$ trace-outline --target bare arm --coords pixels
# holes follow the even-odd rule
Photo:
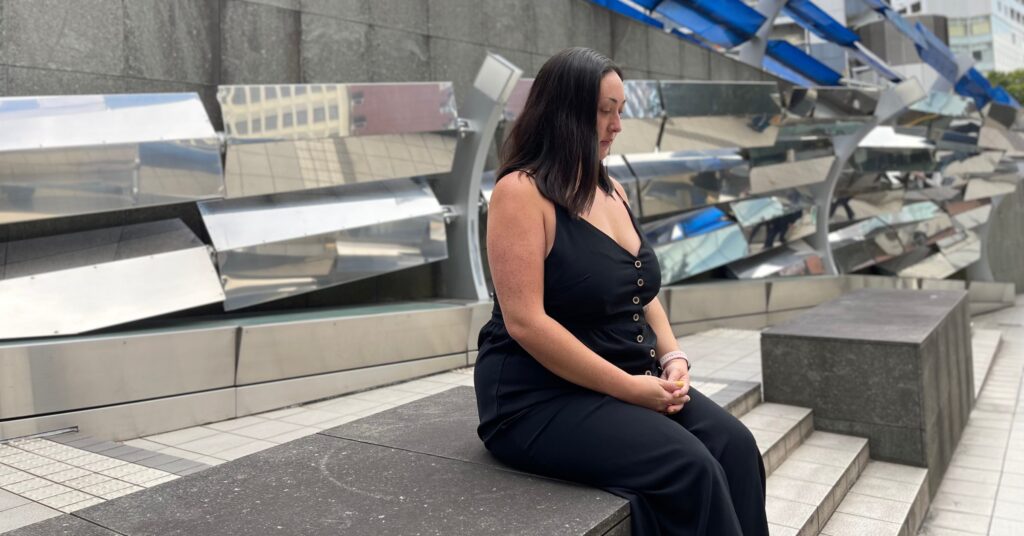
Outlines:
[[[651,409],[660,410],[682,399],[671,395],[675,385],[656,378],[630,375],[596,354],[545,312],[543,304],[544,261],[548,250],[544,219],[552,217],[550,202],[542,197],[530,179],[520,172],[501,178],[494,189],[488,211],[487,247],[491,273],[508,332],[526,351],[551,372],[573,383]]]

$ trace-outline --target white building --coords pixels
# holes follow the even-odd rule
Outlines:
[[[928,14],[947,16],[949,44],[954,54],[971,56],[978,70],[984,72],[1024,69],[1024,0],[891,0],[892,7],[905,15]]]

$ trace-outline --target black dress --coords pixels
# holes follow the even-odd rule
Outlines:
[[[503,463],[531,472],[601,487],[630,501],[633,535],[767,535],[764,466],[752,435],[738,420],[694,389],[690,390],[691,401],[678,414],[667,416],[576,385],[551,373],[508,335],[496,296],[492,318],[480,331],[475,383],[480,422],[478,433],[488,449]],[[656,335],[644,319],[643,307],[659,293],[660,271],[656,256],[629,213],[642,244],[636,257],[583,218],[575,218],[557,203],[555,241],[544,263],[544,304],[546,312],[593,351],[630,374],[658,373],[655,352]]]

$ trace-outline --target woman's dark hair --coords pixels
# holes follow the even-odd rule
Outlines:
[[[588,48],[570,48],[557,53],[546,61],[536,76],[523,109],[502,147],[498,178],[517,171],[524,172],[533,179],[542,195],[567,209],[571,214],[580,215],[589,210],[594,200],[595,186],[610,194],[612,189],[607,172],[599,157],[599,143],[596,122],[601,80],[610,71],[622,76],[621,70],[606,56]]]

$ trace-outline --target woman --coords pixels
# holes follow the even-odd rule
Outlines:
[[[688,363],[677,344],[666,315],[656,297],[660,286],[659,263],[629,210],[622,187],[608,175],[601,162],[621,128],[620,116],[626,100],[620,71],[608,58],[586,48],[564,50],[548,60],[537,75],[525,106],[503,148],[503,162],[489,207],[487,250],[496,293],[493,317],[481,330],[475,381],[480,423],[478,433],[488,449],[505,464],[532,472],[600,487],[630,500],[634,536],[661,534],[761,535],[768,533],[764,507],[764,468],[751,433],[739,421],[689,386]]]

